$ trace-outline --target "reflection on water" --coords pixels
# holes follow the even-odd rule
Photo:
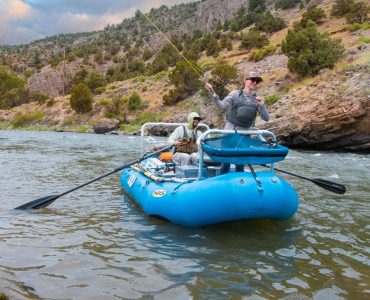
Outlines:
[[[224,224],[203,228],[185,228],[147,217],[119,186],[117,174],[99,181],[58,199],[48,208],[27,212],[10,210],[33,199],[62,192],[107,172],[129,160],[139,156],[140,143],[138,137],[102,136],[89,134],[1,131],[0,136],[0,279],[0,289],[14,299],[134,299],[146,298],[177,299],[227,299],[253,296],[257,299],[286,298],[291,299],[365,299],[370,297],[369,274],[369,207],[370,157],[365,155],[291,151],[287,159],[279,167],[313,178],[325,178],[345,184],[349,192],[343,196],[333,194],[312,184],[293,177],[284,177],[296,187],[300,196],[300,207],[294,218],[284,222],[257,220]]]

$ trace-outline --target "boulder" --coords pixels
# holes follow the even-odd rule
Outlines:
[[[112,119],[102,118],[104,119],[99,120],[99,122],[93,126],[93,129],[94,133],[99,134],[104,134],[115,130],[118,128],[119,122],[118,120]]]

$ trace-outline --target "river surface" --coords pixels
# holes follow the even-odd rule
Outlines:
[[[295,216],[287,221],[257,220],[216,225],[204,228],[185,228],[148,217],[120,187],[118,173],[59,198],[47,208],[31,211],[16,211],[12,208],[37,198],[63,192],[108,172],[130,160],[140,156],[140,138],[131,136],[115,136],[71,133],[0,131],[0,289],[12,299],[283,299],[370,299],[370,293],[370,229],[370,155],[307,151],[290,151],[288,158],[276,166],[312,178],[323,178],[346,185],[348,192],[342,196],[327,191],[309,182],[287,175],[281,175],[297,189],[300,197],[300,207]]]

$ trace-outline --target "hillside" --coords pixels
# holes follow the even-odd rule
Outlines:
[[[292,147],[361,151],[370,151],[370,48],[369,43],[370,29],[366,26],[356,30],[349,30],[346,19],[333,17],[330,13],[335,0],[311,0],[287,9],[275,9],[276,1],[266,1],[267,11],[284,20],[287,26],[279,30],[266,33],[269,43],[275,47],[273,51],[258,61],[251,59],[254,48],[242,49],[244,37],[255,24],[245,26],[236,32],[224,29],[226,23],[237,26],[237,17],[241,6],[248,7],[249,1],[208,0],[194,3],[152,9],[147,16],[156,24],[190,57],[195,44],[186,44],[195,29],[204,33],[200,39],[206,46],[195,59],[207,79],[212,77],[212,67],[221,60],[234,67],[242,74],[249,70],[256,70],[265,79],[258,93],[273,100],[269,106],[271,121],[266,124],[258,123],[257,127],[270,129],[278,135],[280,142]],[[218,127],[224,126],[224,114],[214,107],[199,89],[174,105],[164,105],[162,97],[175,87],[169,77],[176,61],[182,59],[166,48],[167,41],[138,11],[134,17],[124,20],[118,25],[106,26],[105,31],[57,36],[16,47],[0,47],[0,63],[27,79],[27,87],[30,92],[39,94],[34,101],[11,108],[0,110],[0,121],[3,128],[38,128],[42,129],[91,131],[93,126],[100,123],[120,124],[120,129],[126,131],[137,130],[141,123],[148,121],[183,121],[188,113],[194,109],[206,117],[205,122]],[[288,70],[288,58],[281,49],[282,43],[295,22],[299,22],[309,7],[320,7],[326,15],[316,28],[321,32],[328,32],[331,38],[339,38],[345,49],[344,54],[332,69],[323,68],[318,75],[302,76]],[[103,76],[108,83],[95,91],[92,112],[78,114],[71,108],[68,95],[78,74],[84,68],[88,73],[97,72]],[[142,99],[141,107],[133,110],[127,109],[128,98],[135,90]],[[177,57],[162,70],[160,57]],[[228,89],[233,89],[236,83],[229,83]],[[216,38],[215,51],[210,46]],[[144,59],[145,50],[151,54]],[[223,41],[229,45],[223,48]]]

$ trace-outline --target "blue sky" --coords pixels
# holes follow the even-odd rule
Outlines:
[[[85,31],[102,30],[106,24],[116,24],[121,22],[125,18],[133,16],[137,9],[146,12],[154,7],[158,7],[163,4],[170,6],[180,3],[194,2],[196,0],[0,0],[0,45],[14,45],[31,42],[31,41],[60,33],[72,33]]]

